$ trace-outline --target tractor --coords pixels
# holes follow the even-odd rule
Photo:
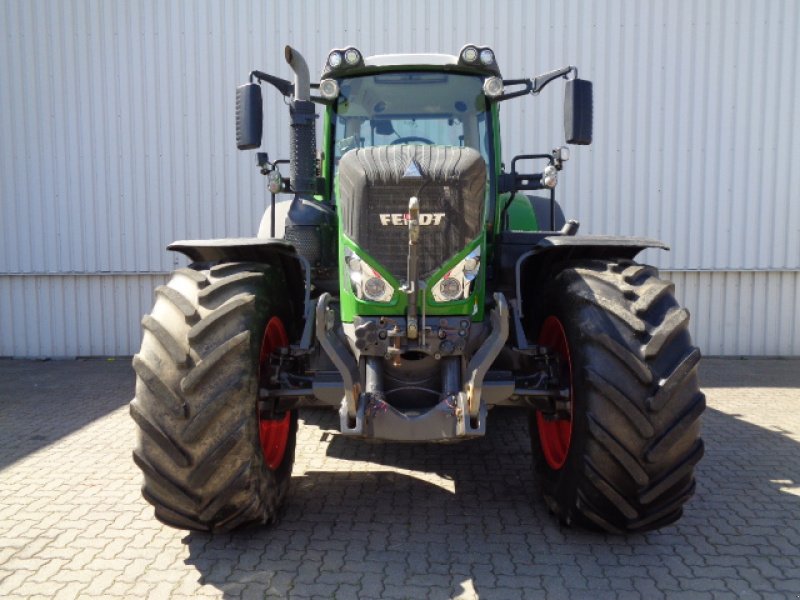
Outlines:
[[[468,43],[455,54],[396,54],[365,57],[357,47],[336,48],[328,54],[319,82],[312,83],[306,61],[294,47],[284,49],[292,81],[255,70],[236,91],[236,137],[239,150],[260,150],[264,117],[262,87],[273,86],[289,107],[290,158],[276,161],[257,151],[256,162],[272,198],[255,237],[178,241],[167,246],[190,260],[155,291],[153,312],[143,317],[142,350],[132,358],[137,381],[130,412],[139,432],[133,459],[144,474],[143,494],[160,521],[174,527],[213,532],[275,521],[287,493],[293,465],[300,407],[331,407],[337,411],[341,436],[413,443],[456,442],[484,436],[492,409],[516,406],[530,433],[533,464],[546,505],[560,522],[619,534],[651,530],[677,521],[695,489],[694,468],[704,453],[699,421],[706,404],[696,376],[700,353],[689,338],[689,312],[675,300],[673,283],[660,278],[657,269],[633,260],[644,248],[668,249],[664,243],[646,238],[578,234],[579,222],[565,219],[554,190],[570,155],[568,146],[502,159],[499,109],[506,100],[537,94],[554,81],[563,81],[565,143],[580,146],[592,143],[593,87],[572,65],[531,78],[504,79],[492,48]],[[275,238],[277,194],[289,194],[283,238]],[[321,149],[317,149],[317,106],[321,114]]]

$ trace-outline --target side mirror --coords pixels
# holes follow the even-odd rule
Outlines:
[[[583,145],[589,145],[592,141],[593,117],[593,103],[592,82],[575,78],[566,82],[564,109],[564,122],[566,142],[570,144]]]
[[[261,146],[263,122],[263,113],[261,87],[255,83],[247,83],[236,88],[236,143],[239,150],[257,149]]]

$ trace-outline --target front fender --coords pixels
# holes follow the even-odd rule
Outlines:
[[[282,270],[289,287],[288,293],[294,306],[304,307],[309,299],[310,291],[310,268],[307,261],[296,252],[293,245],[281,239],[247,238],[223,238],[204,240],[184,240],[176,241],[168,245],[167,249],[182,253],[194,262],[249,262],[270,264]]]
[[[610,259],[614,258],[625,259],[632,259],[643,250],[649,248],[669,250],[669,246],[658,240],[648,238],[599,235],[552,235],[539,238],[529,249],[518,254],[514,266],[514,283],[519,317],[523,317],[523,295],[527,283],[533,281],[544,283],[556,275],[560,264],[579,259]]]

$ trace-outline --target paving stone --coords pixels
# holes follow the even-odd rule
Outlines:
[[[129,457],[136,435],[126,404],[133,394],[133,376],[127,361],[0,361],[0,595],[4,598],[464,598],[564,598],[593,600],[635,598],[787,598],[800,593],[800,505],[796,502],[800,468],[800,360],[746,361],[705,359],[700,370],[709,408],[704,418],[705,457],[698,467],[698,488],[681,521],[658,532],[620,538],[560,527],[537,497],[525,415],[513,410],[492,410],[486,438],[456,445],[365,443],[338,436],[336,411],[303,409],[288,507],[281,521],[272,527],[217,535],[193,534],[160,525],[140,494],[141,476]]]

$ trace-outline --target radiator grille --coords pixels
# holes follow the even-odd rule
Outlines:
[[[410,196],[418,196],[420,203],[421,222],[420,233],[420,277],[427,277],[479,235],[482,226],[486,176],[485,162],[474,149],[423,145],[399,145],[352,150],[342,157],[339,167],[339,201],[344,233],[365,250],[398,279],[403,279],[406,273],[408,246],[408,228],[403,218],[407,211]],[[422,177],[403,176],[413,163]]]

